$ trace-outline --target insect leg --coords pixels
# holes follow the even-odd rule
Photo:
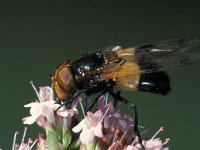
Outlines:
[[[135,133],[138,137],[139,142],[143,147],[142,142],[142,141],[138,128],[138,114],[136,105],[122,97],[121,95],[120,97],[120,92],[114,93],[113,89],[112,88],[109,92],[112,97],[116,100],[121,101],[128,105],[130,108],[134,109],[134,120],[135,118],[134,127],[134,131]]]
[[[61,107],[66,106],[70,104],[78,97],[83,93],[85,92],[83,91],[81,91],[73,97],[66,101],[62,103],[61,104],[57,109],[56,111],[60,109]]]
[[[110,91],[111,88],[112,90],[113,86],[111,85],[109,85],[105,87],[100,93],[99,95],[98,93],[98,95],[94,100],[90,107],[88,108],[86,112],[90,111],[98,101],[101,96],[106,93]]]
[[[88,108],[89,102],[88,103],[89,99],[89,98],[85,93],[82,100],[83,108],[85,110],[89,109]],[[84,113],[85,113],[85,112],[84,111]]]

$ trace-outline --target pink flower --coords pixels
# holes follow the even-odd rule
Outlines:
[[[18,149],[19,150],[31,150],[29,145],[24,143],[21,143]]]
[[[47,145],[45,140],[46,140],[44,136],[45,135],[39,134],[38,138],[37,147],[38,150],[48,150],[48,145]]]
[[[102,128],[102,123],[103,113],[100,111],[96,111],[95,114],[94,114],[90,112],[88,112],[86,118],[81,121],[78,125],[73,128],[72,129],[73,132],[78,133],[76,132],[81,132],[80,135],[80,139],[83,145],[84,144],[90,144],[94,142],[95,137],[101,137],[99,138],[103,137]]]
[[[25,107],[30,107],[30,113],[31,115],[23,119],[23,124],[33,124],[35,121],[40,126],[44,128],[46,132],[46,136],[39,135],[37,142],[37,148],[45,150],[49,148],[54,149],[80,149],[84,150],[89,149],[97,149],[101,150],[105,149],[112,150],[143,150],[143,146],[145,150],[168,150],[168,148],[164,148],[164,144],[168,143],[169,139],[168,139],[163,143],[160,138],[155,138],[160,131],[164,131],[162,126],[157,133],[150,139],[146,140],[142,139],[142,145],[138,139],[139,137],[133,134],[134,118],[121,114],[119,110],[119,106],[122,103],[117,103],[117,106],[112,103],[114,102],[108,102],[108,97],[103,95],[99,98],[98,105],[98,109],[95,113],[87,112],[87,114],[78,124],[78,111],[77,107],[78,101],[85,116],[84,108],[79,97],[73,101],[71,105],[64,107],[60,107],[60,104],[55,104],[53,91],[52,87],[47,86],[39,88],[39,93],[31,81],[31,84],[36,92],[38,98],[38,102],[33,102],[24,106]],[[20,146],[16,147],[12,150],[31,150],[30,142],[26,143],[22,142]],[[78,138],[76,133],[80,133]],[[146,131],[144,130],[141,135]]]
[[[112,101],[111,100],[108,104],[108,101],[107,96],[103,95],[99,98],[98,103],[98,109],[102,111],[104,113],[107,109],[109,106],[109,109],[107,113],[106,114],[107,116],[111,114],[116,113],[118,111],[114,106]]]
[[[31,116],[30,116],[23,118],[23,123],[26,124],[30,124],[28,125],[35,123],[33,122],[37,122],[39,126],[45,127],[48,125],[52,124],[56,124],[55,123],[54,111],[59,107],[59,104],[55,104],[55,102],[53,99],[53,91],[52,87],[47,86],[43,87],[40,88],[39,93],[38,92],[32,82],[31,83],[31,84],[36,92],[36,93],[38,97],[38,102],[33,102],[23,106],[26,107],[30,107],[30,112]]]
[[[147,140],[145,143],[144,141],[145,145],[144,143],[145,149],[146,150],[168,150],[167,146],[165,149],[163,146],[164,145],[170,141],[170,140],[168,137],[164,143],[163,143],[161,139],[157,138],[158,139],[153,139]]]
[[[77,106],[79,99],[79,97],[73,101],[72,104],[71,108],[67,109],[65,108],[67,107],[61,107],[61,108],[57,110],[57,114],[62,117],[66,117],[70,115],[70,116],[74,116],[74,115],[78,114]]]
[[[129,145],[124,149],[127,150],[142,150],[142,148],[141,144],[138,143],[138,139],[139,140],[137,136],[134,138],[134,140],[131,145]]]
[[[113,127],[117,128],[123,131],[127,130],[133,123],[133,118],[129,116],[125,115],[123,115],[117,111],[118,110],[114,107],[113,102],[109,102],[107,105],[107,100],[106,96],[103,95],[99,98],[98,103],[98,109],[102,111],[104,113],[107,109],[108,107],[109,109],[106,114],[104,118],[104,127],[107,129]]]
[[[74,127],[74,124],[77,123],[77,116],[78,112],[77,105],[80,98],[79,97],[73,101],[71,107],[67,109],[65,108],[67,107],[61,107],[61,108],[57,110],[56,120],[58,123],[59,121],[61,125],[62,123],[63,130],[65,130],[65,131],[69,129],[73,129],[71,128]],[[61,119],[58,119],[59,118]]]
[[[124,115],[123,115],[119,113],[115,113],[113,114],[108,115],[110,116],[105,116],[104,123],[105,128],[112,127],[114,127],[119,129],[123,131],[127,130],[133,123],[133,119],[131,117]]]
[[[150,140],[146,141],[145,146],[146,150],[161,150],[162,148],[162,141],[159,139],[152,139],[154,140]]]
[[[165,139],[167,140],[163,143],[162,142],[159,138],[158,139],[154,139],[145,141],[143,141],[145,149],[146,150],[169,150],[169,148],[165,147],[167,148],[165,148],[162,146],[169,142],[169,139]],[[124,149],[127,150],[142,150],[141,145],[139,144],[135,144],[137,145],[129,145]]]
[[[12,150],[31,150],[35,145],[37,141],[37,139],[33,142],[31,138],[29,138],[27,143],[25,142],[24,141],[26,134],[27,129],[25,126],[23,136],[21,142],[21,144],[20,145],[16,143],[17,135],[20,133],[17,131],[15,132],[13,142]]]
[[[155,138],[159,133],[164,131],[164,129],[165,128],[161,127],[160,128],[154,135],[150,140],[144,141],[143,142],[146,150],[168,150],[168,148],[163,148],[163,144],[164,145],[170,141],[170,140],[168,137],[164,143],[163,143],[161,139],[157,138],[155,140]]]
[[[151,140],[143,141],[145,149],[146,150],[168,150],[168,148],[163,148],[163,144],[161,140],[159,139],[155,139]],[[137,144],[135,145],[128,145],[125,150],[142,150],[141,146],[139,145],[141,144]]]
[[[54,103],[56,102],[54,101],[47,101],[45,102],[40,102],[42,103],[37,102],[31,103],[23,106],[26,107],[31,107],[30,110],[30,114],[32,115],[24,118],[23,119],[23,123],[25,124],[29,124],[29,125],[34,123],[36,120],[39,125],[44,124],[40,122],[44,122],[41,120],[43,119],[52,124],[55,124],[54,111],[52,110],[56,110],[57,107],[56,106]]]
[[[127,150],[142,150],[141,147],[142,146],[139,146],[135,145],[137,146],[129,145],[124,149]]]
[[[52,87],[46,86],[42,87],[40,87],[39,91],[38,95],[39,93],[39,100],[42,102],[52,100],[54,100],[54,93]]]

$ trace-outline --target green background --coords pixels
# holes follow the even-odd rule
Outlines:
[[[120,45],[125,47],[152,42],[156,42],[171,39],[187,37],[200,38],[200,4],[196,1],[192,0],[188,1],[141,1],[137,0],[127,1],[128,0],[120,1],[113,0],[101,1],[76,1],[70,2],[61,0],[56,2],[46,1],[12,1],[0,2],[0,86],[1,84],[0,93],[0,148],[7,149],[11,149],[12,141],[14,132],[18,130],[22,133],[24,126],[21,120],[24,117],[29,115],[28,109],[23,108],[23,105],[32,102],[37,97],[29,84],[29,80],[33,80],[36,86],[50,85],[50,76],[54,71],[58,64],[67,58],[73,60],[84,53],[109,46]],[[183,68],[171,71],[169,73],[172,85],[172,92],[167,96],[162,96],[139,92],[124,92],[123,95],[128,99],[134,100],[138,107],[140,122],[150,128],[147,137],[152,136],[160,126],[164,126],[166,130],[159,135],[164,138],[170,137],[172,141],[168,145],[174,150],[195,149],[199,149],[200,120],[199,116],[200,112],[199,88],[200,82],[200,63]],[[40,130],[36,125],[28,126],[28,136],[34,139]],[[191,52],[200,52],[200,46],[192,48]]]

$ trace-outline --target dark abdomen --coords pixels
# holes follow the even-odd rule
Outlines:
[[[142,74],[140,77],[138,86],[138,90],[141,91],[154,93],[164,95],[168,94],[168,92],[169,92],[171,88],[170,87],[170,81],[168,75],[164,72],[156,72],[152,73]]]

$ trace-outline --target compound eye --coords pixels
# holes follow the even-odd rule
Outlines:
[[[68,92],[70,94],[72,89],[74,90],[75,85],[73,75],[71,69],[71,67],[65,66],[61,68],[58,70],[57,78],[56,76],[56,78],[57,82],[60,87],[64,92]]]
[[[75,91],[75,83],[73,75],[71,70],[71,66],[70,66],[66,64],[62,64],[56,71],[55,76],[53,78],[54,86],[60,100],[64,100],[63,101],[68,99],[69,98],[74,95]]]
[[[64,67],[59,71],[58,75],[58,79],[62,82],[63,82],[64,85],[69,85],[72,79],[72,74],[70,70],[68,69],[70,68]]]

